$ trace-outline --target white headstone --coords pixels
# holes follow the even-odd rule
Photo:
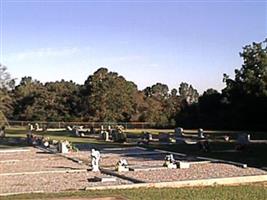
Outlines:
[[[199,128],[198,131],[198,137],[202,139],[205,138],[203,129],[201,128]]]
[[[38,131],[39,129],[39,124],[37,123],[35,123],[35,130]]]
[[[28,126],[28,130],[31,131],[34,129],[32,124],[29,123]]]
[[[176,161],[175,160],[172,154],[168,155],[166,155],[165,160],[165,162],[163,166],[165,166],[170,169],[176,169],[177,167]]]
[[[62,141],[64,142],[59,142],[58,146],[59,144],[59,152],[62,153],[68,153],[69,151],[68,147],[69,143],[66,141]]]
[[[104,131],[104,137],[105,141],[109,141],[109,132],[108,131]]]
[[[122,172],[129,171],[128,165],[128,161],[127,163],[126,159],[121,159],[117,162],[116,166],[116,170],[119,172]]]
[[[189,162],[185,162],[179,161],[178,164],[179,168],[184,169],[186,169],[190,167],[190,163]]]

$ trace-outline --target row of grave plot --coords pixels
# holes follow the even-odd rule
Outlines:
[[[141,182],[149,183],[164,182],[178,181],[191,180],[198,180],[203,179],[220,178],[237,177],[244,176],[267,175],[267,172],[256,168],[243,168],[232,165],[221,163],[202,163],[204,164],[192,165],[187,169],[172,169],[164,168],[159,166],[158,168],[154,166],[140,166],[142,167],[134,166],[138,170],[123,172],[117,172],[113,171],[113,173],[117,173],[118,175],[122,175],[128,177],[129,179],[133,178]]]
[[[35,172],[50,171],[75,170],[86,169],[86,165],[81,165],[72,161],[57,155],[44,152],[40,150],[32,148],[30,148],[29,151],[21,152],[4,153],[0,153],[1,160],[0,161],[0,175],[3,174],[7,174],[18,173],[16,174],[27,172]]]
[[[95,172],[86,171],[82,172],[57,173],[32,174],[20,175],[1,176],[0,187],[0,194],[15,193],[19,193],[42,192],[57,192],[71,190],[82,190],[86,187],[100,186],[115,185],[128,184],[132,182],[118,178],[117,178],[112,181],[103,182],[95,180],[95,177],[101,177],[104,175],[99,172]]]
[[[100,150],[100,167],[115,167],[115,166],[120,159],[126,159],[129,165],[142,165],[145,163],[149,165],[163,165],[164,163],[165,157],[170,153],[166,152],[161,152],[154,150],[148,150],[137,147],[132,147],[128,148],[116,148],[104,149]],[[90,165],[91,161],[90,154],[92,153],[89,151],[81,151],[77,153],[70,153],[69,152],[68,157],[76,158],[83,161],[85,163],[89,165]],[[194,157],[190,156],[186,156],[174,154],[174,159],[178,161],[195,162],[201,162],[205,160]]]

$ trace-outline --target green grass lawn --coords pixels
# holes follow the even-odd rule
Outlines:
[[[27,194],[11,196],[4,197],[0,197],[0,199],[4,200],[23,199],[57,199],[67,197],[77,198],[78,197],[84,198],[95,197],[103,197],[118,196],[123,197],[127,199],[134,200],[199,200],[261,200],[265,200],[267,196],[267,186],[263,184],[255,184],[235,186],[223,186],[205,187],[183,188],[176,189],[168,188],[164,188],[160,189],[152,188],[149,189],[145,188],[136,189],[118,190],[91,191],[83,191],[69,192],[49,194]]]
[[[257,131],[240,131],[222,130],[204,130],[205,135],[206,135],[210,138],[212,138],[227,135],[231,138],[237,139],[238,134],[244,133],[248,133],[251,135],[251,139],[256,140],[260,139],[264,139],[267,140],[267,132]],[[149,132],[154,135],[158,135],[160,133],[174,133],[174,129],[127,129],[126,132],[130,134],[140,134],[143,132]],[[198,130],[196,129],[185,129],[184,132],[185,136],[197,137],[197,134]]]

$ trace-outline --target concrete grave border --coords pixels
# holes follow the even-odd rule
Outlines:
[[[104,190],[111,189],[109,190],[118,189],[125,189],[146,188],[166,188],[164,187],[173,188],[189,187],[198,186],[206,186],[225,185],[242,184],[246,183],[263,182],[267,181],[267,175],[258,175],[256,176],[252,176],[234,177],[220,178],[202,179],[194,180],[178,181],[168,182],[148,183],[140,183],[123,185],[103,186],[90,187],[86,187],[85,190]]]

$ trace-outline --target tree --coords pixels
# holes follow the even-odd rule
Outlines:
[[[14,104],[14,119],[23,120],[46,120],[46,112],[44,108],[44,106],[49,99],[46,92],[44,85],[40,82],[36,80],[33,80],[32,77],[23,77],[20,82],[19,85],[17,85],[13,91],[13,93],[15,100],[13,106]]]
[[[182,100],[183,99],[187,104],[191,105],[189,104],[197,103],[198,101],[199,94],[198,94],[197,90],[193,88],[193,86],[183,82],[180,85],[179,89],[179,93]]]
[[[132,82],[125,80],[125,78],[113,72],[109,72],[106,68],[99,68],[93,75],[89,76],[85,83],[81,92],[83,96],[83,114],[87,120],[100,121],[130,121],[134,112],[133,104],[135,100],[133,95],[138,92],[137,90],[137,86]]]
[[[45,84],[45,87],[48,93],[49,99],[49,103],[45,106],[45,110],[49,113],[54,113],[54,120],[61,121],[70,121],[75,120],[79,118],[79,114],[81,110],[80,105],[81,101],[81,97],[79,92],[80,86],[75,83],[71,81],[70,81],[60,80],[62,81],[50,82]],[[53,120],[52,117],[51,120]]]
[[[267,96],[267,39],[260,43],[254,43],[250,45],[243,47],[243,52],[239,54],[243,59],[244,62],[240,70],[236,69],[235,72],[235,80],[230,79],[228,75],[224,74],[224,82],[226,82],[226,88],[224,89],[224,93],[228,93],[228,95],[232,95],[232,97],[236,97],[236,95],[244,96],[245,95],[251,95],[255,97]]]
[[[264,119],[259,116],[266,116],[267,112],[267,40],[259,43],[254,43],[250,45],[243,47],[243,52],[239,54],[243,59],[243,64],[241,69],[235,69],[235,78],[231,79],[228,75],[224,74],[224,82],[226,83],[226,87],[223,90],[223,94],[227,99],[229,103],[229,111],[228,117],[232,119],[234,126],[238,127],[260,129],[266,129],[265,123]]]
[[[0,110],[3,116],[10,116],[12,112],[12,100],[10,96],[10,91],[14,86],[14,84],[15,82],[13,78],[12,80],[10,75],[7,71],[7,67],[0,64]]]

